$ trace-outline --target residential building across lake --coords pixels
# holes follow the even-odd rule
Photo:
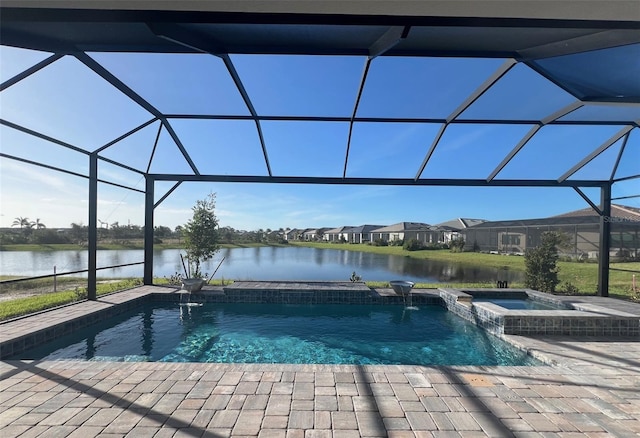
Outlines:
[[[482,219],[458,218],[434,225],[417,222],[401,222],[389,225],[366,225],[286,230],[284,237],[286,240],[321,241],[340,243],[367,243],[383,245],[401,244],[412,239],[427,247],[434,247],[448,245],[457,240],[464,239],[464,250],[504,254],[522,255],[529,249],[536,247],[540,242],[542,233],[549,231],[561,232],[566,235],[567,245],[560,250],[563,255],[581,259],[598,259],[599,244],[600,217],[591,207],[555,216],[544,218],[497,221],[487,221]],[[611,249],[610,256],[626,259],[640,258],[640,208],[613,204],[610,216],[603,219],[611,223]]]

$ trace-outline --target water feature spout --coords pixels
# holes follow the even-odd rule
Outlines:
[[[403,302],[406,308],[412,310],[417,310],[417,308],[412,305],[411,291],[415,283],[410,281],[396,280],[388,282],[396,294],[403,296]],[[407,298],[409,303],[407,304]]]
[[[199,305],[196,303],[191,303],[191,293],[195,291],[199,291],[205,283],[205,280],[198,278],[187,278],[182,280],[182,286],[180,291],[180,305],[192,306],[193,305]],[[183,304],[183,297],[185,294],[187,298],[187,302]]]

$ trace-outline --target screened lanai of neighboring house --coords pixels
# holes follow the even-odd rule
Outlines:
[[[567,239],[559,250],[562,257],[582,261],[595,261],[599,256],[599,217],[589,208],[554,217],[534,219],[495,221],[481,223],[465,230],[465,244],[472,250],[505,254],[524,255],[528,249],[534,248],[540,245],[543,233],[550,231],[562,233]],[[617,260],[636,259],[640,253],[640,209],[625,208],[612,204],[609,254]]]
[[[2,141],[1,161],[64,173],[86,181],[89,240],[89,298],[95,299],[99,188],[116,187],[142,195],[145,227],[144,283],[153,282],[153,212],[185,182],[390,186],[547,187],[574,190],[598,215],[599,295],[607,295],[612,202],[636,202],[640,192],[640,8],[635,1],[494,2],[490,1],[360,2],[130,1],[3,1],[0,9],[2,71],[0,133]]]

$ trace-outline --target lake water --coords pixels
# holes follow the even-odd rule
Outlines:
[[[215,275],[215,279],[252,280],[292,280],[327,281],[331,280],[346,281],[354,271],[366,281],[387,281],[395,279],[402,279],[417,282],[493,282],[497,280],[522,281],[522,273],[470,267],[451,263],[416,259],[407,257],[332,249],[322,249],[294,246],[290,247],[257,247],[221,249],[215,257],[204,265],[203,272],[212,274],[224,256],[224,261]],[[53,274],[54,265],[58,273],[87,269],[87,251],[60,251],[42,252],[12,251],[0,253],[0,275],[35,276]],[[159,250],[154,252],[154,277],[168,277],[183,270],[180,258],[181,250]],[[134,263],[143,261],[143,250],[98,250],[97,265],[101,267]],[[97,271],[99,278],[143,277],[143,265],[137,265]]]

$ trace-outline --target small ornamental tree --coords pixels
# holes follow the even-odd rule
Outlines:
[[[201,264],[206,261],[212,258],[219,249],[219,244],[218,221],[215,215],[215,193],[210,193],[205,199],[196,201],[196,205],[192,207],[193,213],[192,219],[189,220],[182,230],[187,258],[191,272],[190,276],[199,278],[203,277],[201,270]]]
[[[543,232],[541,236],[541,244],[535,248],[527,250],[525,254],[525,286],[532,289],[540,291],[554,293],[559,282],[557,262],[558,258],[558,248],[566,245],[567,237],[561,233],[555,232]]]

